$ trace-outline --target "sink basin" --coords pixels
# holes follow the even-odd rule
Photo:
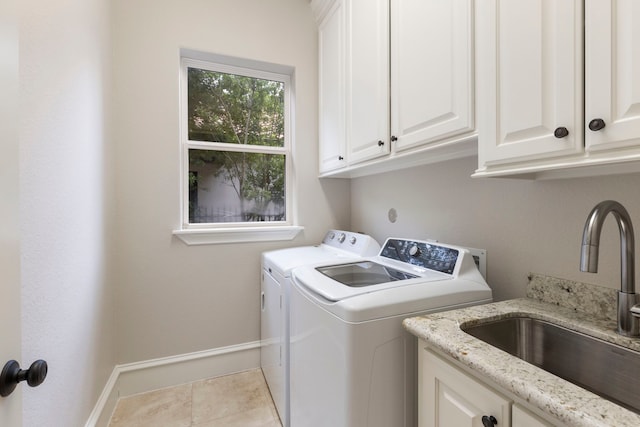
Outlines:
[[[462,324],[462,329],[469,334],[508,353],[624,407],[640,415],[640,353],[545,321],[528,317],[511,317],[467,327]]]

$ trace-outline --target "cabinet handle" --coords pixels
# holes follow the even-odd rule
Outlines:
[[[598,131],[604,128],[606,125],[603,119],[597,118],[592,120],[591,120],[588,126],[591,131]]]
[[[493,427],[498,424],[498,423],[495,417],[491,415],[490,416],[486,416],[486,415],[482,417],[482,423],[484,427]]]
[[[382,147],[383,145],[384,147],[384,141],[380,140],[378,142],[378,146]]]
[[[392,142],[398,141],[397,140],[398,138],[397,137],[392,135],[390,139]]]
[[[554,136],[557,138],[564,138],[568,136],[569,134],[569,132],[567,128],[565,127],[558,127],[554,132]]]
[[[338,156],[338,160],[341,160],[339,161],[344,160],[344,157],[342,156]]]

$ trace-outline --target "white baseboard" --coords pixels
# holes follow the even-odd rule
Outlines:
[[[117,402],[118,398],[158,389],[253,369],[260,366],[260,340],[247,343],[186,354],[115,366],[87,422],[84,427],[106,427]]]

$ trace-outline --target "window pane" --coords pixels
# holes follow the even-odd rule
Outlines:
[[[284,83],[280,82],[217,72],[195,68],[188,68],[188,140],[284,147]]]
[[[285,205],[285,155],[275,154],[266,154],[190,149],[189,154],[189,223],[196,223],[286,221]]]

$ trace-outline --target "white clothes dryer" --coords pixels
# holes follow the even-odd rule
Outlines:
[[[365,256],[373,256],[379,252],[380,246],[372,237],[364,234],[338,230],[330,230],[326,234],[321,244],[313,246],[294,247],[266,252],[262,253],[261,312],[261,367],[268,385],[281,420],[284,427],[289,426],[289,321],[289,297],[291,285],[291,270],[299,266],[321,262],[346,262],[360,259]]]
[[[479,271],[471,253],[464,248],[439,243],[402,239],[387,239],[378,256],[345,263],[330,262],[295,268],[292,273],[293,285],[291,292],[291,427],[415,427],[417,418],[417,340],[402,327],[402,319],[417,315],[491,302],[492,292]]]

